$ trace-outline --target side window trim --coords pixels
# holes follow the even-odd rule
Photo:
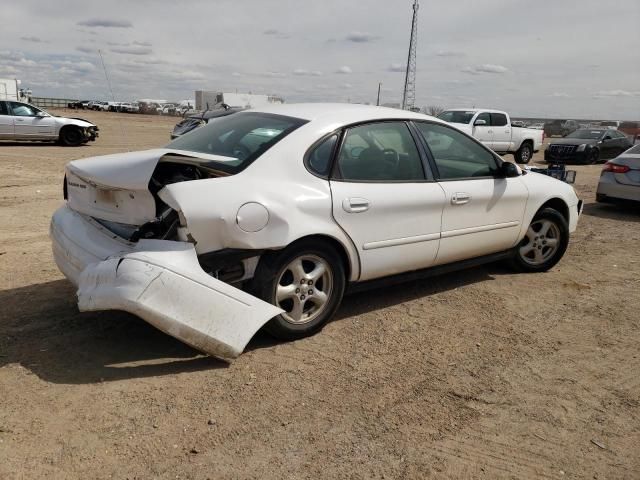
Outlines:
[[[332,161],[332,166],[330,170],[329,180],[336,181],[354,183],[386,183],[390,184],[409,183],[424,183],[436,181],[432,171],[426,168],[420,143],[418,139],[412,130],[411,119],[393,118],[390,119],[379,119],[361,122],[342,127],[340,136],[334,150]],[[338,161],[346,140],[349,130],[359,127],[369,125],[380,124],[382,123],[393,123],[404,124],[412,138],[420,159],[422,167],[423,178],[419,180],[344,180]],[[429,179],[429,175],[432,175],[432,179]],[[325,138],[331,135],[329,133]]]
[[[416,124],[421,123],[432,125],[438,125],[462,133],[453,127],[435,122],[426,120],[413,120],[412,122],[416,131],[420,138],[421,142],[424,146],[436,182],[447,182],[469,180],[496,179],[496,175],[471,177],[441,178],[434,156],[430,149],[426,140]],[[496,163],[497,170],[501,165],[504,161],[495,153],[483,144],[473,137],[469,136],[469,138],[486,151],[492,155]]]
[[[340,150],[344,135],[344,129],[338,129],[326,134],[312,144],[307,150],[303,158],[303,163],[306,169],[314,176],[327,180],[331,177],[336,163],[337,153]],[[330,138],[337,135],[338,137],[333,147],[329,161],[329,165],[327,171],[328,173],[323,175],[314,170],[311,166],[310,163],[311,156],[317,148]]]

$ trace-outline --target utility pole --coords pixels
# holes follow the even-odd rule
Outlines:
[[[379,82],[378,89],[377,97],[377,101],[376,105],[379,106],[380,104],[380,95],[382,82]]]
[[[406,70],[404,89],[402,100],[402,109],[407,110],[413,108],[415,103],[415,90],[416,68],[417,25],[418,17],[418,11],[419,7],[418,0],[414,0],[413,9],[413,15],[411,33]]]

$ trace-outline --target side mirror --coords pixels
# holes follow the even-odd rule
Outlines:
[[[482,119],[479,119],[474,122],[475,127],[476,126],[479,126],[486,125],[487,122],[486,121]]]
[[[46,114],[45,113],[41,111],[37,111],[35,115],[36,117],[41,118],[46,116]]]
[[[499,170],[501,178],[510,178],[519,176],[520,174],[518,167],[514,164],[510,162],[504,161],[500,166]]]
[[[609,135],[605,135],[605,138],[604,136],[603,141],[607,141],[612,139],[613,138]]]

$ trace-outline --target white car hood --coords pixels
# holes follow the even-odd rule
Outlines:
[[[96,125],[92,123],[85,120],[74,118],[60,117],[54,116],[56,123],[60,126],[70,125],[74,125],[83,128],[91,127],[95,127]]]

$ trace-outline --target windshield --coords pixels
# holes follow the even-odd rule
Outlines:
[[[247,112],[223,117],[194,130],[168,144],[165,148],[229,157],[226,161],[214,162],[220,169],[234,173],[243,169],[287,135],[307,122],[302,119],[278,115],[253,112]]]
[[[580,129],[569,134],[564,138],[571,138],[592,139],[598,139],[604,134],[604,130]]]
[[[476,112],[470,111],[462,111],[453,110],[449,111],[446,111],[437,116],[438,118],[448,122],[454,123],[469,124]]]

